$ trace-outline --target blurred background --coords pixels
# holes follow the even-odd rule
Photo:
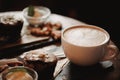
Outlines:
[[[100,1],[96,0],[97,1],[88,0],[84,1],[86,0],[0,0],[0,12],[13,11],[22,11],[23,9],[24,8],[30,5],[46,6],[47,7],[51,9],[52,13],[54,13],[70,17],[84,22],[90,24],[99,26],[105,29],[110,33],[112,41],[120,48],[120,44],[119,33],[120,33],[119,28],[118,30],[120,24],[119,23],[119,14],[120,16],[119,11],[120,9],[119,2],[115,1],[107,0],[109,1],[105,0],[104,1],[98,0]]]

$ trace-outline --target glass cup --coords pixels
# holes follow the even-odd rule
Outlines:
[[[11,67],[2,72],[1,76],[1,80],[38,80],[38,75],[36,71],[30,68],[21,66],[17,66],[15,67]]]
[[[24,8],[23,11],[23,15],[28,23],[28,24],[36,27],[37,26],[42,25],[46,20],[47,22],[47,20],[51,13],[50,9],[46,7],[42,6],[33,6],[34,8],[34,15],[33,16],[29,16],[28,13],[28,9],[29,7]]]

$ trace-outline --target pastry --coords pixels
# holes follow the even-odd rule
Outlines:
[[[47,80],[53,77],[53,75],[55,68],[56,65],[58,60],[57,59],[57,58],[54,54],[45,52],[46,51],[40,50],[32,50],[34,51],[30,51],[24,54],[23,60],[25,64],[25,66],[32,68],[38,72],[39,76],[40,79],[44,80],[48,79]]]
[[[29,30],[32,35],[37,36],[50,36],[55,39],[56,39],[56,36],[57,36],[57,39],[60,38],[61,35],[59,35],[59,36],[58,38],[58,32],[61,33],[60,32],[62,28],[62,24],[59,22],[54,23],[46,22],[48,23],[44,23],[43,25],[36,27],[29,27]],[[57,34],[57,35],[56,35],[56,34]]]

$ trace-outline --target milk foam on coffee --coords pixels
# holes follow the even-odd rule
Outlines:
[[[99,30],[92,28],[82,28],[84,27],[80,28],[79,27],[75,28],[72,28],[64,32],[64,38],[69,42],[75,45],[82,46],[94,46],[99,45],[105,42],[108,38],[106,34],[100,30]]]

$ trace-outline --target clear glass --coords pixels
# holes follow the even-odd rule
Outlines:
[[[40,16],[36,16],[38,17],[33,16],[32,18],[32,16],[28,16],[28,7],[24,8],[23,11],[23,15],[26,20],[28,23],[28,24],[36,26],[43,24],[46,20],[47,22],[47,20],[51,13],[50,9],[46,7],[42,6],[34,6],[34,9],[42,15]]]
[[[32,77],[31,80],[38,80],[38,73],[34,70],[30,68],[22,66],[17,66],[15,67],[11,67],[7,69],[4,71],[3,72],[1,75],[1,79],[0,80],[7,80],[6,77],[8,75],[12,72],[19,71],[23,71],[23,70],[27,73],[28,73],[30,77]],[[14,75],[14,77],[18,77],[18,75]],[[21,77],[24,79],[26,77],[22,76]],[[29,80],[30,78],[28,78],[28,75],[27,77]],[[17,78],[16,80],[18,80]],[[27,80],[26,78],[25,80]],[[12,77],[13,79],[13,76]],[[19,76],[19,77],[20,77],[20,76]]]

